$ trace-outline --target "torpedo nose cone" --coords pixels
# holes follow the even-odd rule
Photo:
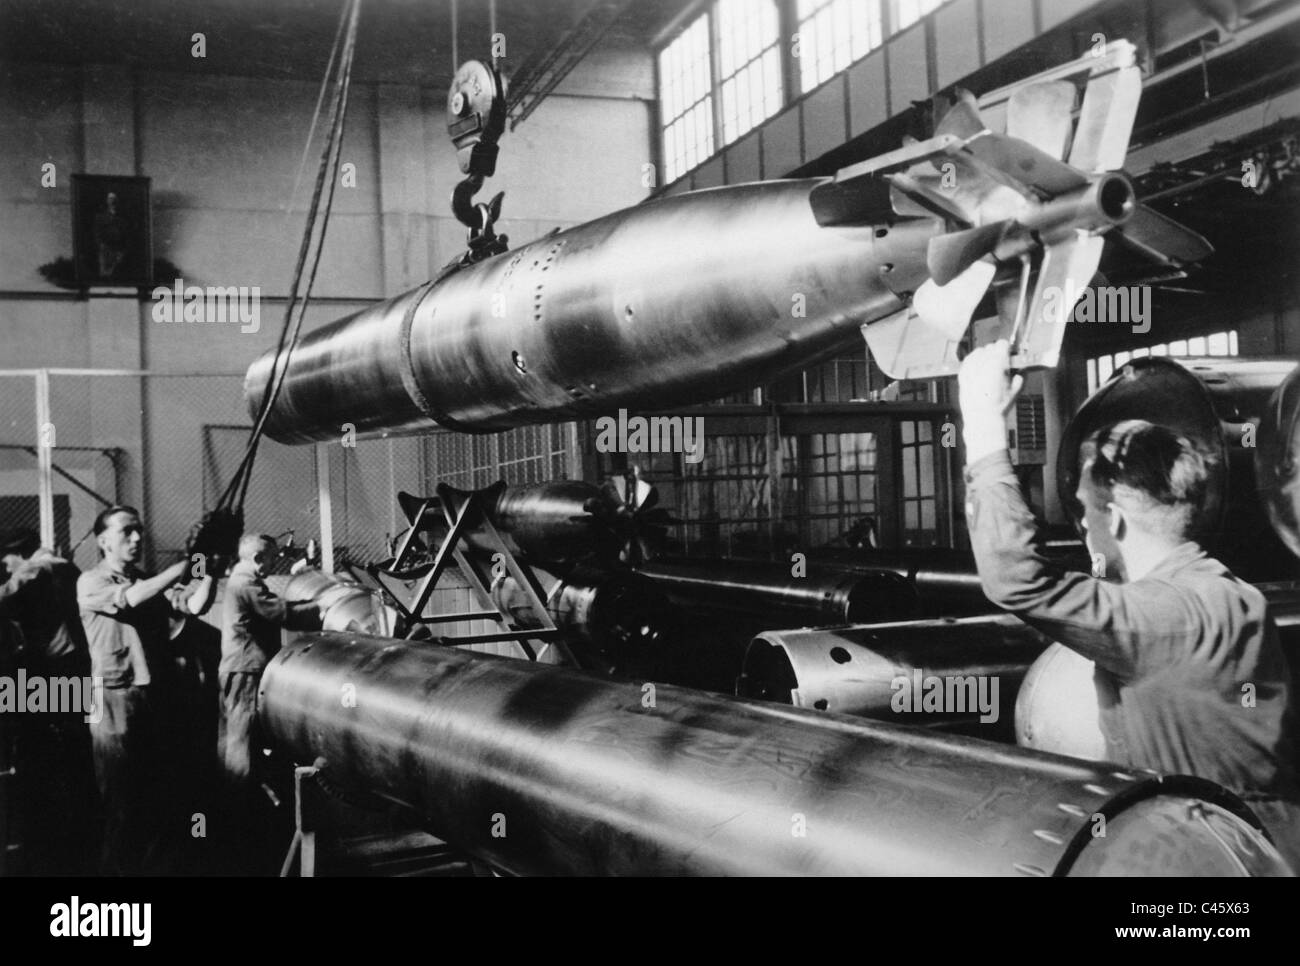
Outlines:
[[[1015,716],[1016,742],[1021,746],[1089,760],[1106,760],[1106,742],[1100,726],[1100,708],[1106,697],[1107,686],[1097,679],[1095,664],[1062,644],[1054,643],[1030,666],[1016,701]]]

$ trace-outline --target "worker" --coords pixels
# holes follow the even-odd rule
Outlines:
[[[0,587],[0,614],[21,624],[25,638],[29,672],[57,676],[84,676],[89,670],[88,649],[76,602],[76,583],[79,573],[75,565],[60,557],[51,549],[41,547],[36,533],[29,529],[16,529],[0,537],[0,558],[9,576]]]
[[[279,549],[275,540],[267,535],[248,533],[241,538],[238,550],[239,559],[230,574],[225,590],[223,610],[222,652],[219,674],[225,718],[224,760],[228,778],[236,784],[250,781],[254,737],[253,729],[260,678],[268,662],[280,648],[282,626],[307,627],[320,612],[315,602],[288,602],[270,591],[265,580],[278,558]]]
[[[171,779],[162,766],[160,729],[167,725],[157,717],[153,689],[166,679],[172,616],[198,616],[210,607],[216,587],[213,573],[207,573],[195,584],[183,584],[192,562],[186,558],[147,578],[137,566],[143,555],[143,528],[139,512],[130,506],[112,506],[97,514],[92,527],[102,560],[77,580],[78,605],[89,646],[92,675],[102,683],[103,710],[89,719],[94,763],[104,816],[102,871],[106,874],[128,874],[160,870],[161,844],[189,826],[191,815],[169,814],[164,806],[166,783]]]
[[[1290,672],[1263,595],[1204,552],[1190,537],[1193,521],[1207,493],[1208,461],[1188,440],[1165,427],[1131,419],[1100,430],[1084,445],[1078,492],[1088,550],[1123,582],[1056,569],[1034,549],[1035,527],[1009,459],[1004,415],[1015,399],[1020,377],[1010,378],[1008,343],[1000,341],[972,351],[959,368],[959,392],[966,457],[968,527],[982,585],[989,599],[1094,663],[1101,700],[1100,722],[1109,760],[1166,773],[1193,775],[1215,781],[1244,797],[1271,833],[1279,850],[1300,873],[1300,808],[1296,782],[1297,716]]]
[[[319,626],[319,607],[313,602],[288,602],[270,590],[266,581],[280,555],[276,539],[261,533],[245,533],[238,542],[238,561],[231,571],[224,590],[221,653],[218,676],[223,712],[220,752],[230,795],[231,816],[237,832],[235,852],[236,871],[258,871],[259,845],[267,842],[270,825],[259,809],[258,780],[253,764],[258,741],[256,731],[257,695],[263,670],[281,647],[281,628],[305,629]]]
[[[93,822],[94,780],[87,722],[91,707],[50,707],[38,716],[24,715],[18,743],[18,777],[26,829],[26,865],[31,871],[46,874],[73,874],[94,871],[83,863],[94,848]],[[88,649],[78,610],[76,593],[77,567],[41,545],[35,531],[21,527],[0,536],[0,558],[9,576],[0,586],[0,619],[12,620],[20,627],[25,643],[21,661],[29,680],[44,678],[48,694],[80,695],[84,706],[92,699]]]

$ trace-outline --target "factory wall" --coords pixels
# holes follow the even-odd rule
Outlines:
[[[319,81],[153,72],[116,65],[74,65],[0,62],[0,281],[0,368],[93,367],[180,374],[203,372],[205,377],[53,377],[51,397],[58,446],[121,447],[121,498],[143,506],[159,550],[181,547],[186,529],[215,496],[216,479],[203,480],[205,427],[248,427],[240,389],[245,366],[277,339],[318,160],[325,117],[294,192]],[[354,166],[352,178],[338,186],[306,331],[422,282],[464,249],[465,230],[451,217],[448,198],[460,175],[444,124],[444,92],[437,88],[354,82],[341,161]],[[652,74],[647,52],[602,51],[504,140],[498,171],[479,200],[507,191],[500,230],[519,242],[634,204],[647,196],[641,175],[650,151]],[[259,289],[259,328],[245,333],[238,324],[154,322],[153,303],[130,290],[97,290],[87,299],[47,283],[38,268],[72,254],[71,178],[80,172],[151,177],[154,255],[176,265],[186,285]],[[314,526],[314,470],[310,450],[285,451],[269,443],[256,484],[264,527]],[[30,378],[0,377],[0,442],[29,443],[34,435]],[[226,430],[214,457],[214,430],[207,433],[207,464],[229,462],[234,430]],[[0,494],[22,488],[26,479],[11,456],[0,470]],[[376,468],[376,485],[388,486],[389,468]]]

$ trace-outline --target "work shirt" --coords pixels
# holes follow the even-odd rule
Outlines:
[[[219,674],[222,678],[229,673],[247,673],[260,674],[280,647],[282,626],[286,623],[288,607],[284,599],[271,592],[257,570],[257,565],[250,561],[241,561],[232,569],[226,585],[223,602],[222,651]]]
[[[77,582],[77,596],[81,619],[89,646],[92,676],[103,678],[104,687],[146,686],[152,681],[151,656],[168,646],[172,616],[189,617],[185,604],[192,590],[185,585],[177,585],[135,606],[126,601],[126,591],[145,576],[130,564],[121,574],[115,571],[102,559],[97,566],[81,574]]]
[[[1122,584],[1053,568],[1034,548],[1035,525],[1005,450],[982,458],[966,470],[969,529],[980,578],[989,599],[1095,663],[1101,695],[1100,722],[1110,760],[1159,771],[1207,778],[1238,792],[1254,791],[1295,798],[1296,715],[1289,668],[1263,595],[1189,541],[1180,545],[1143,578]]]
[[[16,621],[22,628],[28,649],[36,662],[52,662],[87,653],[87,644],[79,613],[76,588],[79,573],[75,565],[55,555],[52,550],[41,548],[14,571],[7,581],[0,585],[0,618]]]

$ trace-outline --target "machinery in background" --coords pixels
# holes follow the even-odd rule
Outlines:
[[[931,617],[967,615],[991,612],[993,608],[982,590],[972,555],[967,551],[944,548],[911,548],[892,550],[869,548],[837,548],[815,549],[808,554],[813,564],[860,570],[885,571],[894,573],[907,580],[914,590],[918,606],[917,616]]]
[[[639,566],[639,572],[659,583],[673,604],[691,613],[760,629],[795,626],[866,623],[915,617],[918,613],[917,592],[909,581],[890,570],[858,571],[812,564],[794,569],[789,563],[717,558],[657,558]]]
[[[582,874],[1205,875],[1287,875],[1287,868],[1244,803],[1210,781],[1121,770],[979,740],[659,685],[610,682],[566,668],[356,635],[308,634],[273,658],[262,679],[257,713],[263,734],[327,786],[369,801],[396,803],[430,832],[507,874]],[[356,701],[340,702],[343,686],[351,685]],[[1100,816],[1107,834],[1094,834]]]
[[[604,673],[618,672],[643,661],[649,651],[658,646],[665,634],[668,601],[656,582],[627,568],[602,568],[577,564],[562,577],[536,566],[529,568],[551,619],[582,667]],[[493,578],[490,594],[495,605],[512,619],[513,626],[523,630],[539,627],[541,623],[531,605],[531,598],[515,576],[503,571]]]
[[[539,644],[554,644],[565,662],[607,674],[636,661],[661,639],[668,609],[666,599],[654,582],[630,569],[623,560],[649,530],[662,526],[666,516],[644,491],[635,505],[625,502],[616,490],[576,481],[558,481],[509,487],[503,481],[476,492],[439,485],[436,497],[423,499],[402,493],[398,499],[411,524],[390,561],[370,567],[371,578],[393,597],[415,637],[438,637],[444,645],[516,641],[528,658],[537,658]],[[429,610],[428,603],[453,562],[479,604],[475,611]],[[498,630],[449,636],[433,634],[436,624],[495,621]]]
[[[906,578],[917,594],[920,617],[967,616],[995,612],[995,608],[984,594],[972,554],[968,551],[945,548],[909,548],[890,550],[867,548],[825,548],[811,551],[808,556],[811,562],[862,571],[890,571]],[[1042,552],[1065,569],[1089,571],[1090,563],[1081,543],[1062,546],[1043,546]]]
[[[750,645],[734,700],[665,684],[619,683],[563,668],[357,635],[323,634],[305,638],[278,655],[263,680],[261,722],[276,746],[311,767],[324,784],[370,800],[397,803],[429,830],[501,871],[519,873],[637,873],[1152,874],[1286,874],[1287,868],[1260,835],[1250,811],[1208,781],[1153,776],[951,733],[1014,723],[1023,741],[1095,755],[1096,710],[1077,687],[1082,661],[1062,674],[1061,649],[1013,617],[991,616],[764,633]],[[528,556],[558,559],[576,581],[584,548],[617,547],[618,541],[593,538],[593,487],[543,485],[502,500],[502,489],[482,491],[482,502],[440,489],[445,537],[435,556],[481,557],[494,546]],[[818,570],[813,596],[769,580],[736,581],[721,594],[730,612],[786,605],[789,616],[836,612],[854,597]],[[1143,407],[1139,392],[1114,409],[1084,406],[1078,419],[1121,418],[1169,410],[1168,385],[1197,397],[1203,380],[1160,360],[1117,375],[1116,382],[1158,378]],[[968,593],[972,575],[954,556],[944,569],[884,553],[874,558],[903,599],[916,592],[901,570]],[[944,712],[927,715],[917,678],[999,681],[999,694],[972,692],[975,708],[944,701]],[[1258,429],[1276,459],[1294,451],[1290,380],[1275,397]],[[1292,583],[1265,587],[1292,650],[1300,623],[1300,596]],[[1222,441],[1219,412],[1185,403],[1173,409],[1208,447]],[[1263,465],[1254,472],[1282,481],[1269,510],[1282,520],[1294,519],[1288,465]],[[495,604],[523,625],[533,599],[500,582]],[[1044,731],[1034,716],[1072,708],[1081,727]],[[365,705],[341,708],[336,695],[346,681],[364,685]],[[1227,470],[1214,483],[1220,508],[1253,492],[1230,488]],[[922,706],[907,718],[894,704],[900,678]],[[420,532],[431,501],[421,501],[405,546]],[[1107,821],[1107,836],[1093,838],[1088,821],[1099,814]],[[821,831],[805,840],[790,834],[795,820]],[[548,600],[562,600],[562,580],[541,585]],[[882,724],[836,711],[891,718]]]
[[[287,602],[313,601],[319,606],[322,630],[348,633],[356,633],[390,637],[403,637],[407,629],[398,611],[386,601],[380,592],[342,574],[330,574],[314,569],[300,569],[290,577],[282,595]]]
[[[474,492],[480,493],[476,511],[467,519],[462,533],[469,547],[484,554],[497,551],[486,528],[495,529],[509,553],[558,570],[584,561],[604,566],[619,564],[641,551],[633,548],[660,533],[675,520],[658,503],[657,490],[633,472],[631,481],[609,481],[600,486],[577,480],[560,480],[511,486],[501,481],[481,491],[465,491],[445,485],[439,487],[437,499],[429,502],[429,510],[440,510],[443,503],[466,507]],[[421,532],[435,541],[445,540],[451,524],[444,515],[426,513],[421,519]],[[397,494],[398,504],[410,521],[417,517],[422,499],[407,493]]]
[[[800,565],[756,559],[656,558],[638,569],[662,585],[671,603],[691,619],[658,645],[659,661],[649,669],[655,679],[808,707],[871,716],[889,716],[889,685],[896,673],[998,673],[1005,709],[996,726],[972,724],[972,716],[914,716],[913,722],[1011,740],[1011,712],[1019,682],[1047,642],[1016,630],[1020,622],[997,612],[984,595],[971,553],[937,548],[892,550],[829,548],[810,551]],[[1086,553],[1074,547],[1048,551],[1062,566],[1087,569]],[[985,620],[953,620],[974,615],[991,615]]]
[[[1123,419],[1143,418],[1173,426],[1209,456],[1212,470],[1208,499],[1196,529],[1203,544],[1237,573],[1260,584],[1293,662],[1300,662],[1299,602],[1293,585],[1284,582],[1298,575],[1300,565],[1287,548],[1300,546],[1300,487],[1296,483],[1296,455],[1300,440],[1300,372],[1293,361],[1240,359],[1180,360],[1156,357],[1132,360],[1085,403],[1065,430],[1058,466],[1061,500],[1076,516],[1080,445],[1098,428]],[[998,677],[1004,724],[1015,718],[1017,741],[1026,746],[1097,760],[1106,754],[1097,722],[1098,694],[1092,663],[1006,615],[955,621],[926,621],[844,628],[772,631],[758,635],[746,652],[738,694],[893,720],[891,683],[914,674],[941,679]],[[884,551],[873,549],[827,549],[810,555],[815,562],[888,568],[911,579],[927,614],[993,610],[983,595],[971,554],[954,551]],[[1043,551],[1065,569],[1090,570],[1086,551],[1061,548]],[[913,716],[922,723],[945,728],[963,722],[942,714]]]

